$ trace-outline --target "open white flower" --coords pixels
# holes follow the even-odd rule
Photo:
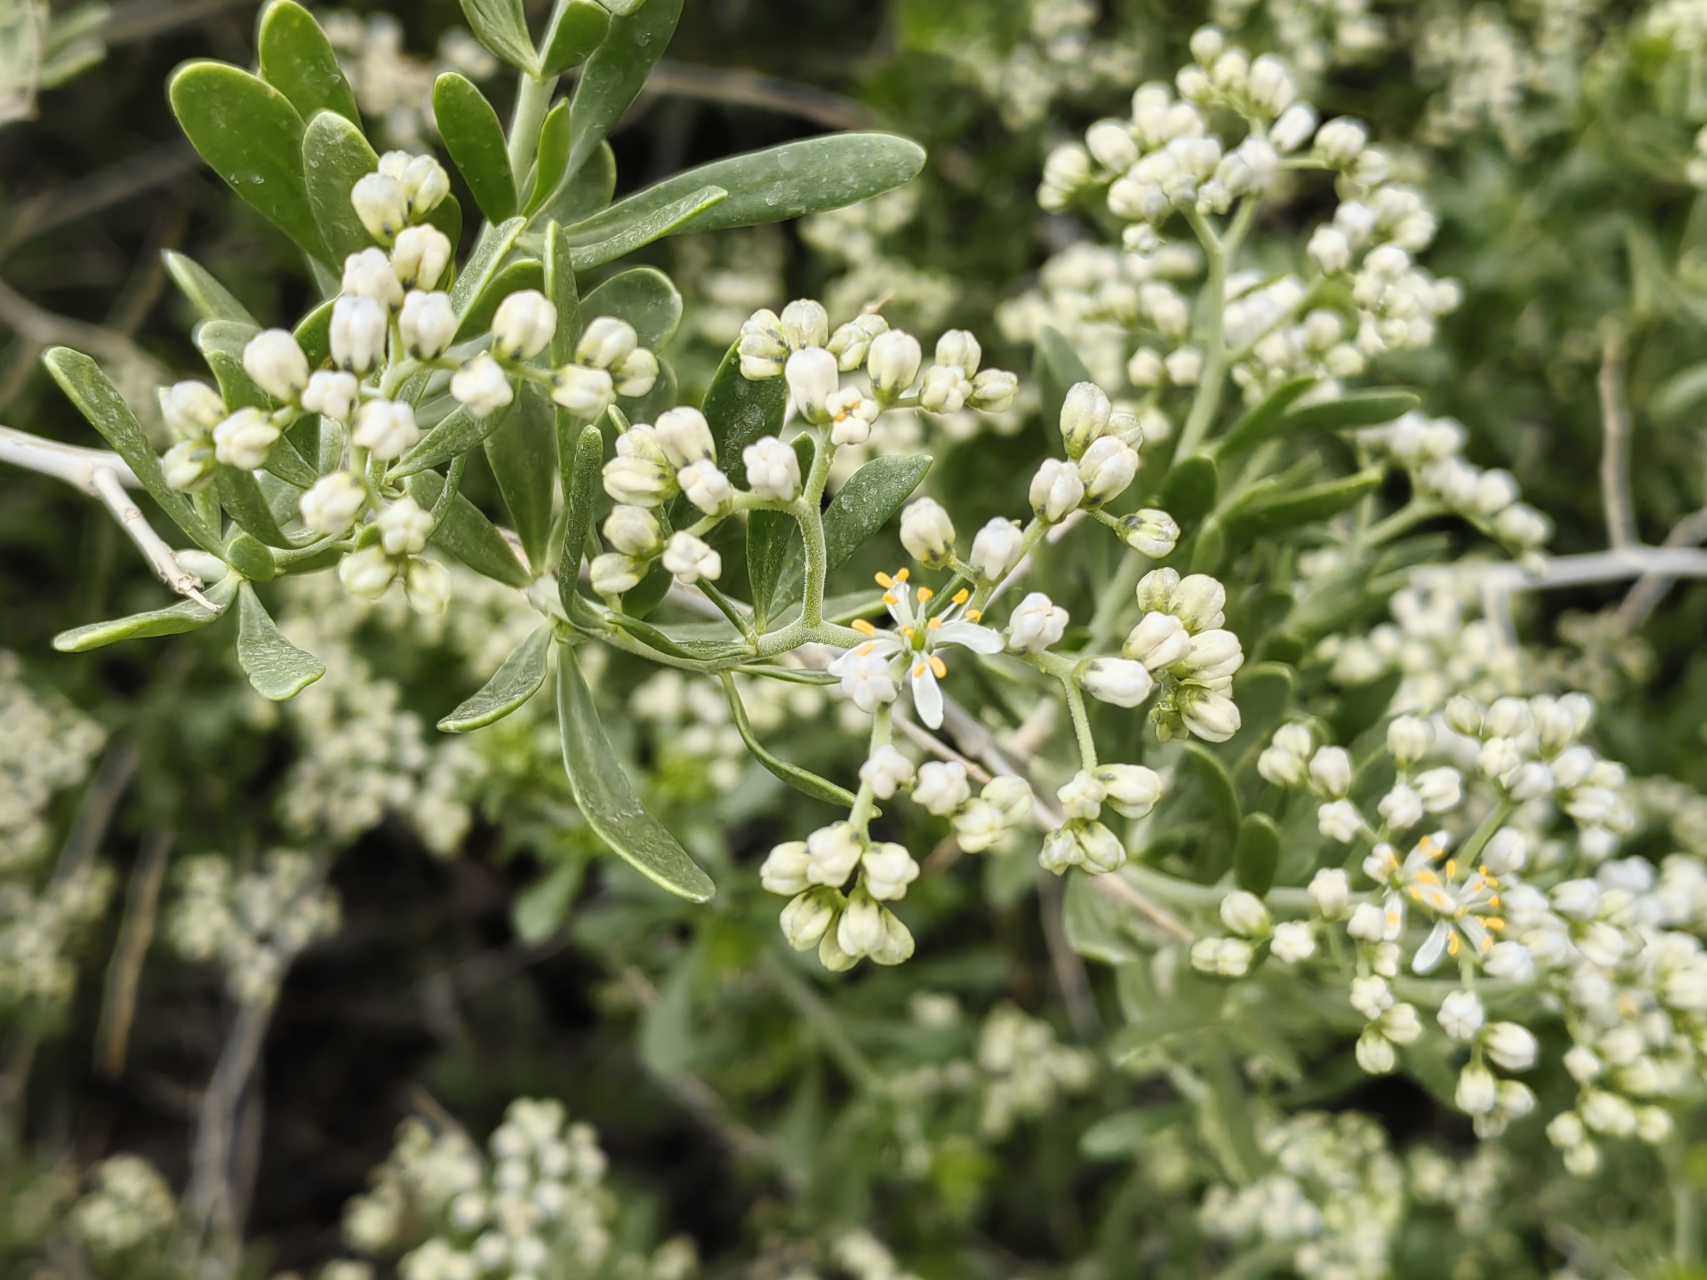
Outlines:
[[[978,611],[965,609],[970,594],[964,589],[955,595],[947,609],[934,614],[929,606],[934,596],[927,587],[914,592],[908,582],[909,571],[903,568],[894,576],[877,574],[877,582],[886,589],[883,599],[896,625],[894,630],[880,632],[864,619],[852,624],[870,637],[862,644],[846,651],[827,668],[831,674],[840,676],[856,664],[865,666],[872,655],[891,661],[898,674],[904,670],[909,675],[914,706],[921,721],[934,730],[942,725],[943,701],[938,682],[948,671],[939,650],[955,644],[985,655],[1000,653],[1005,645],[1000,634],[977,623]]]

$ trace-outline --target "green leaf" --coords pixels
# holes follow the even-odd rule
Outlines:
[[[1061,411],[1068,389],[1080,382],[1093,381],[1089,371],[1070,342],[1053,326],[1043,326],[1035,352],[1034,369],[1039,389],[1041,422],[1052,440],[1059,429]]]
[[[234,574],[207,588],[205,596],[219,608],[211,612],[193,600],[185,600],[163,609],[145,612],[118,619],[90,624],[58,633],[51,642],[56,651],[72,653],[88,652],[125,639],[156,637],[182,633],[205,626],[219,618],[234,596],[240,579]]]
[[[257,40],[261,78],[280,91],[305,121],[321,110],[334,111],[359,129],[361,120],[354,94],[340,68],[327,37],[308,11],[292,0],[277,0],[265,10]]]
[[[1237,505],[1226,513],[1225,520],[1231,536],[1244,539],[1281,532],[1298,526],[1323,522],[1348,509],[1380,486],[1384,477],[1380,470],[1373,469],[1336,480],[1316,485],[1291,493],[1281,492],[1262,495],[1250,503]]]
[[[406,478],[417,473],[433,469],[479,445],[502,427],[515,407],[513,402],[484,418],[475,418],[466,407],[460,405],[437,424],[406,454],[389,470],[387,478],[393,481]]]
[[[887,523],[921,482],[933,460],[928,454],[878,457],[859,469],[841,489],[825,511],[823,519],[828,569],[833,570],[848,560],[859,546]]]
[[[250,378],[242,363],[242,354],[245,346],[259,330],[240,322],[225,320],[202,321],[194,330],[192,340],[202,354],[217,382],[228,411],[246,407],[270,409],[273,402]]]
[[[323,242],[305,188],[302,161],[303,119],[285,96],[259,78],[228,64],[199,60],[180,69],[170,81],[169,98],[181,127],[201,157],[236,193],[294,241],[306,253],[329,267],[334,266]]]
[[[548,672],[550,647],[554,632],[554,624],[547,622],[540,626],[508,656],[486,685],[438,722],[438,729],[448,733],[462,733],[488,725],[511,714],[527,702],[542,685]]]
[[[1270,733],[1282,720],[1290,707],[1296,680],[1293,668],[1281,662],[1265,661],[1244,667],[1235,677],[1232,694],[1241,712],[1241,727],[1234,740],[1234,750],[1239,751],[1249,744],[1265,741]]]
[[[320,473],[306,461],[287,435],[276,441],[270,450],[263,470],[301,491],[313,486]]]
[[[775,511],[751,511],[748,518],[746,552],[751,598],[757,624],[762,628],[772,617],[776,590],[788,565],[803,556],[804,547],[797,522],[787,513]]]
[[[467,497],[458,492],[444,518],[432,535],[432,541],[467,566],[485,576],[519,589],[528,585],[531,578],[502,535]],[[427,471],[409,477],[407,484],[409,495],[423,508],[432,509],[442,491],[445,479],[434,471]]]
[[[537,58],[528,29],[522,0],[460,0],[464,15],[480,42],[505,62],[516,68],[531,72],[536,68]]]
[[[1206,454],[1194,454],[1175,461],[1168,472],[1161,491],[1161,506],[1183,526],[1194,525],[1213,509],[1218,491],[1218,470],[1213,459]]]
[[[1707,399],[1707,362],[1689,366],[1670,376],[1656,388],[1648,402],[1648,412],[1656,421],[1668,421],[1681,415]]]
[[[908,139],[885,133],[837,133],[801,140],[720,160],[686,171],[629,196],[582,224],[575,237],[607,234],[607,229],[648,218],[704,189],[719,188],[729,193],[726,199],[672,228],[669,234],[722,230],[785,221],[859,202],[910,181],[922,168],[926,152]]]
[[[1195,741],[1186,742],[1180,762],[1189,773],[1197,777],[1203,787],[1206,816],[1216,842],[1221,847],[1213,852],[1219,858],[1232,852],[1238,835],[1241,819],[1241,808],[1231,775],[1219,757]]]
[[[372,246],[375,242],[357,214],[350,194],[358,179],[378,170],[378,157],[358,126],[337,112],[326,110],[311,117],[303,137],[302,159],[307,195],[321,235],[335,264],[342,264],[347,256]]]
[[[268,547],[250,534],[239,528],[230,533],[225,547],[224,558],[240,574],[252,581],[263,581],[276,577],[278,570],[277,562]]]
[[[547,225],[543,249],[543,278],[546,297],[556,308],[558,320],[550,346],[550,361],[555,368],[571,361],[576,340],[581,330],[577,285],[566,236],[560,223],[552,222]]]
[[[724,684],[736,727],[749,751],[763,767],[779,779],[804,795],[847,809],[853,805],[855,797],[851,792],[809,771],[780,759],[765,749],[754,733],[738,691],[731,677],[725,676]]]
[[[495,109],[473,83],[457,72],[447,71],[439,76],[433,87],[433,107],[437,126],[448,153],[468,185],[478,207],[493,224],[501,223],[517,213],[517,193],[509,162],[506,139]]]
[[[580,310],[589,320],[599,316],[613,316],[632,324],[639,337],[639,345],[656,352],[667,343],[676,330],[682,316],[683,304],[681,296],[668,276],[653,267],[640,267],[618,273],[600,284],[582,300]]]
[[[558,582],[561,600],[566,612],[577,594],[583,551],[596,507],[602,492],[603,438],[599,427],[591,423],[581,429],[578,437],[571,437],[573,423],[565,410],[557,413],[561,477],[565,503],[564,540],[559,557]]]
[[[485,453],[531,567],[537,573],[545,562],[552,521],[558,466],[554,408],[544,387],[530,380],[523,380],[504,426],[485,440]]]
[[[611,849],[659,886],[690,901],[705,902],[713,896],[716,887],[662,824],[643,808],[632,789],[600,722],[595,703],[580,673],[573,646],[561,644],[558,675],[558,704],[566,770],[576,802],[589,826]]]
[[[1286,430],[1285,422],[1287,411],[1296,400],[1320,382],[1314,375],[1304,375],[1284,382],[1238,420],[1225,436],[1211,445],[1214,455],[1221,457],[1247,449]]]
[[[244,581],[239,588],[237,656],[255,690],[267,699],[277,701],[288,700],[325,674],[325,667],[319,660],[297,648],[282,635],[248,583]]]
[[[678,379],[673,366],[669,360],[660,358],[658,374],[651,389],[640,397],[618,397],[618,403],[632,422],[654,422],[661,413],[680,404]]]
[[[540,69],[542,75],[555,76],[585,61],[595,50],[607,34],[611,19],[609,10],[595,0],[572,0],[558,11],[557,19],[541,44]]]
[[[543,941],[556,931],[566,916],[583,880],[587,860],[575,850],[553,851],[558,860],[548,873],[519,893],[512,907],[512,923],[517,936],[524,944],[533,945]]]
[[[611,219],[609,210],[568,228],[572,262],[577,270],[588,270],[621,257],[637,249],[678,231],[688,222],[725,199],[729,192],[719,187],[704,187],[674,202],[650,209],[628,211],[634,215]]]
[[[461,241],[464,219],[460,203],[454,195],[448,194],[425,215],[425,223],[436,228],[446,235],[453,249],[451,261],[447,269],[451,274],[441,278],[438,287],[442,289],[447,288],[457,270],[457,260],[460,254]]]
[[[221,466],[217,469],[214,485],[220,504],[243,529],[267,546],[289,548],[295,545],[282,532],[252,472],[228,466]]]
[[[547,114],[542,124],[538,141],[533,182],[528,200],[522,212],[524,216],[531,216],[556,189],[565,177],[570,133],[567,100],[559,100]]]
[[[535,223],[556,221],[564,225],[570,225],[588,218],[609,205],[615,189],[616,171],[614,155],[608,143],[601,142],[577,172],[566,170],[568,176],[548,195],[533,219]]]
[[[518,217],[488,229],[482,234],[467,262],[448,291],[453,308],[459,316],[465,315],[469,308],[486,290],[500,270],[502,263],[525,224],[524,220]]]
[[[1261,813],[1253,813],[1244,816],[1240,824],[1234,850],[1234,874],[1239,887],[1260,897],[1266,895],[1273,884],[1280,853],[1279,833],[1272,819]]]
[[[666,597],[674,579],[659,561],[654,561],[638,584],[620,597],[622,611],[626,616],[638,619],[646,617]]]
[[[62,346],[47,350],[42,362],[73,404],[129,466],[145,490],[163,510],[201,548],[218,556],[222,550],[219,538],[198,515],[188,497],[167,487],[158,459],[143,430],[107,376],[91,357]]]
[[[1379,425],[1389,422],[1418,407],[1420,400],[1413,392],[1400,389],[1367,389],[1348,393],[1337,398],[1290,409],[1284,416],[1278,434],[1294,434],[1306,431],[1327,432],[1353,427]]]
[[[162,250],[162,259],[169,275],[203,320],[227,320],[249,325],[258,331],[261,327],[247,309],[208,272],[187,255],[171,250]]]
[[[543,283],[543,267],[539,259],[527,258],[514,261],[505,266],[491,278],[461,320],[453,341],[459,343],[478,337],[488,330],[498,307],[511,293],[527,289],[541,290]]]
[[[575,175],[626,112],[642,88],[653,67],[663,56],[681,16],[683,0],[648,0],[636,13],[612,19],[605,39],[588,58],[577,81],[571,104],[572,137],[567,171]]]
[[[1063,919],[1067,940],[1074,951],[1090,959],[1116,966],[1137,962],[1144,957],[1126,929],[1122,910],[1097,888],[1093,877],[1082,873],[1068,875],[1063,898]]]
[[[731,346],[719,366],[704,397],[702,411],[707,420],[715,442],[718,466],[740,488],[747,488],[746,468],[741,455],[744,448],[767,435],[780,435],[789,395],[783,377],[754,381],[747,380],[740,372],[738,342]]]
[[[324,366],[330,358],[330,345],[329,336],[331,316],[336,297],[325,300],[308,313],[298,324],[293,334],[308,361],[310,369],[318,369]]]
[[[695,1040],[692,1027],[693,987],[699,967],[698,955],[690,950],[676,963],[655,998],[642,1012],[636,1046],[642,1063],[650,1073],[663,1080],[673,1079],[689,1068],[694,1058]]]

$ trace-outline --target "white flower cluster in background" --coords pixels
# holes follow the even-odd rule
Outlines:
[[[372,1173],[372,1190],[348,1202],[342,1227],[347,1246],[374,1257],[402,1254],[395,1267],[400,1280],[543,1280],[546,1276],[598,1274],[608,1264],[645,1280],[684,1280],[698,1269],[692,1243],[682,1238],[668,1241],[648,1257],[621,1252],[612,1232],[618,1205],[603,1184],[607,1162],[590,1125],[569,1122],[561,1102],[522,1098],[511,1103],[500,1126],[490,1135],[487,1159],[461,1131],[434,1132],[417,1119],[404,1122],[389,1161]]]
[[[843,267],[844,273],[824,285],[823,301],[832,314],[855,314],[873,299],[883,298],[885,308],[903,312],[923,329],[939,327],[960,296],[960,288],[952,276],[923,269],[885,251],[884,241],[913,220],[919,208],[920,188],[916,182],[889,191],[871,199],[805,218],[800,224],[801,238],[820,256]]]
[[[653,726],[654,775],[665,785],[677,784],[687,791],[707,782],[715,793],[734,791],[746,770],[750,758],[722,688],[712,679],[690,677],[666,667],[647,679],[630,694],[629,708],[636,718]],[[791,718],[812,722],[822,715],[828,699],[819,687],[736,676],[735,684],[754,734],[764,735],[783,728]]]
[[[0,1009],[24,1003],[62,1005],[72,998],[78,969],[69,951],[79,935],[103,916],[115,881],[111,866],[102,861],[50,881],[39,893],[21,879],[0,879]]]
[[[60,699],[36,694],[23,682],[21,664],[15,654],[0,649],[0,876],[32,866],[47,849],[49,833],[45,811],[55,793],[80,783],[87,776],[92,759],[105,742],[105,730]]]
[[[1250,24],[1254,13],[1260,11],[1272,30],[1274,39],[1284,57],[1307,81],[1316,82],[1332,67],[1370,61],[1390,46],[1391,36],[1386,20],[1372,12],[1368,0],[1215,0],[1211,10],[1215,23],[1236,31]]]
[[[392,146],[417,147],[437,133],[431,103],[433,84],[439,74],[452,70],[478,83],[498,71],[499,61],[461,27],[446,27],[434,58],[419,57],[405,52],[403,27],[392,14],[371,14],[365,21],[346,10],[316,12],[316,19],[332,45],[361,110],[370,121],[378,121]]]
[[[890,1250],[869,1230],[858,1228],[839,1237],[835,1242],[831,1251],[835,1264],[853,1280],[920,1280],[915,1274],[902,1268]]]
[[[979,1122],[980,1132],[991,1139],[1005,1138],[1019,1121],[1040,1118],[1054,1109],[1062,1098],[1083,1094],[1096,1079],[1098,1060],[1091,1050],[1059,1044],[1054,1030],[1047,1022],[1028,1016],[1012,1004],[1000,1004],[986,1017],[975,1054],[983,1094]]]
[[[112,1262],[136,1257],[139,1251],[164,1244],[176,1221],[177,1203],[165,1178],[145,1159],[132,1155],[117,1155],[102,1161],[93,1172],[92,1187],[73,1207],[68,1220],[80,1241],[102,1262]]]
[[[786,243],[776,226],[763,226],[722,232],[716,236],[682,236],[672,240],[675,255],[673,276],[687,304],[684,326],[722,353],[736,340],[747,317],[787,290],[784,275]]]
[[[182,860],[174,871],[180,888],[167,921],[167,934],[174,948],[187,960],[216,963],[224,970],[227,990],[241,1004],[263,1006],[276,1000],[280,982],[296,956],[313,944],[336,933],[341,920],[337,893],[324,884],[324,865],[305,852],[277,849],[267,852],[256,869],[236,874],[229,860],[219,855],[201,855]]]

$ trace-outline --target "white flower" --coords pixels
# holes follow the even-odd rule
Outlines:
[[[1040,592],[1034,592],[1027,595],[1015,609],[1009,619],[1007,646],[1015,652],[1037,652],[1053,646],[1062,639],[1069,619],[1067,611],[1053,604],[1047,596]]]
[[[603,526],[604,537],[614,549],[626,556],[647,557],[657,555],[663,544],[662,530],[656,516],[647,508],[633,505],[619,504],[613,510]]]
[[[1180,687],[1176,696],[1176,708],[1186,729],[1197,737],[1213,742],[1225,742],[1241,728],[1240,712],[1232,699],[1219,690],[1188,683]]]
[[[874,395],[881,401],[892,402],[906,392],[917,376],[922,363],[922,351],[918,340],[904,331],[892,329],[876,337],[871,343],[866,364]]]
[[[1250,938],[1260,938],[1267,935],[1271,927],[1270,914],[1260,898],[1246,890],[1235,890],[1222,899],[1218,913],[1224,925],[1234,933]]]
[[[940,728],[944,704],[938,682],[948,671],[940,651],[949,646],[961,646],[986,655],[1002,651],[1001,635],[976,623],[976,612],[964,617],[970,593],[962,590],[945,610],[932,615],[928,603],[935,597],[922,589],[915,600],[905,568],[895,575],[879,574],[876,580],[886,589],[883,598],[896,628],[880,632],[863,618],[852,625],[870,638],[833,661],[827,670],[843,677],[851,668],[870,669],[869,658],[876,657],[895,667],[895,680],[904,670],[909,679],[915,712],[928,727]]]
[[[913,801],[921,807],[938,816],[947,816],[966,803],[971,796],[965,768],[957,761],[944,762],[932,761],[920,766],[912,794]]]
[[[629,556],[620,552],[601,553],[589,563],[589,577],[594,590],[603,597],[622,595],[637,586],[648,570],[649,562],[645,558]]]
[[[1513,1022],[1498,1022],[1489,1025],[1483,1035],[1483,1045],[1489,1057],[1498,1066],[1507,1071],[1526,1071],[1534,1066],[1538,1056],[1538,1044],[1536,1038],[1527,1028]]]
[[[1600,908],[1601,892],[1598,882],[1588,879],[1577,879],[1560,883],[1552,891],[1550,896],[1553,909],[1561,915],[1577,920],[1591,920]]]
[[[869,440],[872,425],[882,413],[882,407],[878,402],[865,396],[856,388],[849,387],[832,393],[825,402],[829,419],[832,425],[830,435],[831,443],[837,446],[864,444]]]
[[[954,555],[955,529],[946,510],[934,499],[925,496],[910,503],[902,512],[899,537],[907,553],[927,566],[936,566],[948,563]]]
[[[1463,795],[1461,776],[1456,769],[1446,766],[1423,772],[1415,778],[1415,789],[1424,809],[1430,813],[1443,813],[1454,809],[1461,803]]]
[[[175,435],[184,440],[195,440],[208,436],[226,415],[224,403],[219,393],[204,383],[193,381],[182,381],[158,390],[158,399],[163,418]]]
[[[448,570],[439,562],[415,556],[408,561],[404,576],[405,591],[410,606],[419,614],[433,616],[442,614],[447,606],[452,590],[452,581]]]
[[[1000,517],[994,517],[982,528],[974,539],[968,563],[981,580],[991,583],[1000,581],[1017,564],[1023,548],[1023,533],[1013,521]]]
[[[187,440],[174,445],[166,451],[161,460],[163,478],[170,489],[183,492],[194,492],[206,486],[213,478],[217,465],[214,448],[201,440]]]
[[[300,403],[305,410],[343,421],[347,420],[355,405],[359,394],[359,382],[353,374],[341,371],[319,370],[311,375],[301,397]]]
[[[1168,612],[1147,612],[1130,632],[1122,648],[1123,656],[1140,662],[1153,672],[1166,669],[1183,660],[1191,650],[1192,637],[1182,621]]]
[[[1029,497],[1032,508],[1039,517],[1049,523],[1056,523],[1079,506],[1084,497],[1085,487],[1074,464],[1063,459],[1047,458],[1040,466],[1031,483]]]
[[[1018,376],[1012,372],[996,369],[984,369],[973,376],[971,386],[971,392],[966,398],[967,407],[989,414],[999,414],[1005,412],[1011,405],[1018,391]]]
[[[557,314],[555,307],[540,291],[529,289],[514,292],[506,296],[499,305],[493,317],[491,328],[493,353],[501,359],[518,362],[528,360],[546,348],[556,330]]]
[[[1278,924],[1274,928],[1271,944],[1272,953],[1282,962],[1291,964],[1298,963],[1312,956],[1316,950],[1316,943],[1313,931],[1307,923],[1299,921],[1290,921]]]
[[[840,388],[837,359],[823,347],[813,346],[794,351],[785,363],[785,378],[796,409],[807,421],[816,425],[826,425],[831,419],[828,401]]]
[[[1529,981],[1535,974],[1534,956],[1529,947],[1518,941],[1505,941],[1494,944],[1484,965],[1490,977],[1520,982]]]
[[[1492,1112],[1498,1104],[1498,1080],[1486,1067],[1473,1063],[1464,1068],[1460,1076],[1455,1095],[1455,1103],[1459,1109],[1471,1115],[1484,1115]]]
[[[351,201],[360,221],[373,237],[382,244],[390,245],[408,222],[408,196],[401,182],[383,173],[370,173],[359,179],[352,188]]]
[[[367,449],[378,459],[389,461],[399,457],[419,441],[421,434],[416,424],[412,408],[407,402],[376,399],[365,402],[357,412],[356,427],[350,439],[356,446]]]
[[[264,466],[271,446],[279,437],[280,431],[261,410],[250,407],[241,409],[218,424],[213,433],[216,460],[221,464],[251,471]]]
[[[384,250],[372,247],[346,256],[341,281],[341,292],[346,295],[368,297],[383,307],[394,315],[403,302],[403,288]]]
[[[1088,661],[1083,667],[1080,681],[1085,690],[1100,700],[1125,708],[1135,707],[1147,698],[1153,690],[1154,682],[1149,670],[1142,663],[1126,659],[1096,658]]]
[[[1316,908],[1325,919],[1335,919],[1344,914],[1349,904],[1349,880],[1346,872],[1339,868],[1322,868],[1316,872],[1307,888],[1307,892]]]
[[[340,581],[350,593],[367,600],[376,600],[385,594],[396,574],[396,565],[379,546],[371,546],[345,556],[338,568]]]
[[[337,471],[322,477],[302,495],[299,504],[304,522],[311,530],[324,534],[340,534],[348,529],[366,502],[367,492],[360,478],[347,471]]]
[[[711,460],[702,460],[683,467],[677,474],[677,482],[682,492],[695,507],[709,515],[715,515],[727,510],[734,497],[733,485],[725,474]]]
[[[1143,766],[1127,765],[1104,765],[1096,770],[1094,776],[1104,789],[1108,803],[1125,817],[1136,819],[1146,816],[1154,809],[1164,790],[1161,777],[1153,770]],[[1025,798],[1028,809],[1030,798],[1028,794]]]
[[[792,447],[773,436],[765,436],[743,450],[743,461],[746,467],[749,490],[758,498],[770,501],[791,502],[799,495],[802,483],[798,459]]]
[[[609,370],[638,348],[638,336],[633,326],[626,321],[610,316],[600,316],[593,319],[585,328],[575,350],[575,363],[601,370]]]
[[[453,251],[448,237],[434,226],[410,226],[397,234],[390,261],[392,271],[403,288],[411,290],[432,290],[448,265]]]
[[[864,874],[863,885],[873,898],[884,901],[898,900],[905,896],[906,889],[919,875],[918,865],[903,846],[893,843],[878,843],[870,846],[862,856],[861,865]]]
[[[885,744],[862,765],[859,772],[861,781],[871,786],[873,794],[880,799],[890,799],[899,787],[910,784],[914,777],[914,765],[893,745]]]
[[[1387,737],[1388,748],[1400,768],[1409,768],[1419,761],[1432,745],[1434,735],[1432,725],[1426,720],[1410,715],[1400,715],[1388,724]]]
[[[512,402],[514,394],[507,376],[502,368],[490,355],[482,353],[462,365],[450,379],[450,393],[476,418],[486,418]]]
[[[1355,1047],[1356,1060],[1365,1072],[1377,1075],[1389,1073],[1395,1068],[1397,1061],[1396,1051],[1391,1041],[1374,1026],[1369,1026],[1360,1036]]]
[[[606,412],[615,401],[616,389],[611,373],[605,369],[575,364],[568,364],[556,370],[551,379],[551,397],[554,402],[566,409],[575,417],[593,422]]]
[[[1318,810],[1318,830],[1330,839],[1348,843],[1355,839],[1365,826],[1364,819],[1354,804],[1346,799],[1322,804]]]
[[[1066,450],[1070,458],[1079,459],[1092,443],[1103,437],[1108,430],[1113,408],[1108,396],[1093,382],[1079,382],[1070,387],[1064,398],[1060,414],[1060,428]]]
[[[707,421],[699,409],[683,406],[667,410],[659,415],[653,429],[655,437],[667,460],[676,468],[684,468],[701,461],[715,461],[715,444]]]
[[[374,522],[381,533],[381,544],[389,556],[417,555],[424,550],[433,526],[432,514],[418,505],[412,498],[404,496],[386,505]]]
[[[849,823],[843,821],[818,829],[809,835],[806,843],[808,859],[806,878],[809,883],[838,887],[845,883],[856,867],[864,850],[864,843],[854,832]]]
[[[1119,535],[1134,550],[1153,559],[1164,558],[1173,552],[1181,533],[1180,527],[1167,512],[1156,509],[1142,509],[1120,519]]]
[[[837,358],[839,369],[844,372],[855,370],[865,362],[873,341],[889,329],[888,323],[881,315],[874,313],[862,313],[850,321],[838,327],[825,344],[827,350]]]
[[[1424,817],[1424,807],[1420,796],[1410,787],[1401,783],[1395,785],[1376,807],[1391,831],[1402,831],[1416,825]]]
[[[895,702],[900,692],[892,662],[888,656],[874,652],[861,653],[856,648],[839,660],[837,673],[840,677],[840,692],[864,713],[873,713],[878,705]]]
[[[1353,1007],[1366,1019],[1376,1020],[1395,1003],[1387,980],[1377,976],[1367,976],[1353,979],[1350,985],[1349,999]]]
[[[1309,769],[1310,775],[1319,793],[1335,798],[1344,797],[1349,790],[1352,779],[1352,767],[1349,753],[1343,748],[1332,746],[1324,746],[1317,751],[1310,761]]]
[[[1454,1039],[1467,1042],[1473,1039],[1484,1023],[1485,1015],[1481,1001],[1473,991],[1456,990],[1447,994],[1441,1005],[1438,1016],[1439,1023],[1446,1034]]]
[[[962,368],[956,365],[934,364],[927,369],[918,394],[918,408],[934,414],[952,414],[961,411],[973,390],[971,379]]]
[[[329,346],[334,363],[341,369],[364,376],[384,353],[389,323],[386,309],[371,298],[345,295],[334,301],[329,330]]]
[[[1057,797],[1063,812],[1070,819],[1093,819],[1099,816],[1102,802],[1106,797],[1106,791],[1094,777],[1081,769],[1075,776],[1057,790]]]
[[[690,584],[706,579],[714,580],[720,576],[722,564],[720,555],[700,539],[684,531],[676,531],[671,537],[662,555],[662,565],[682,583]]]

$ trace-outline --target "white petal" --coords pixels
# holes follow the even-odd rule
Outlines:
[[[1451,927],[1444,921],[1439,921],[1417,952],[1412,962],[1413,971],[1418,974],[1425,974],[1433,970],[1444,956],[1451,933]]]
[[[943,700],[939,685],[927,659],[921,656],[915,663],[912,670],[911,683],[914,706],[919,719],[928,727],[934,729],[940,728],[943,720]]]
[[[964,621],[947,622],[935,631],[936,642],[959,645],[981,654],[995,654],[1003,651],[1005,644],[1000,634],[992,629]]]

